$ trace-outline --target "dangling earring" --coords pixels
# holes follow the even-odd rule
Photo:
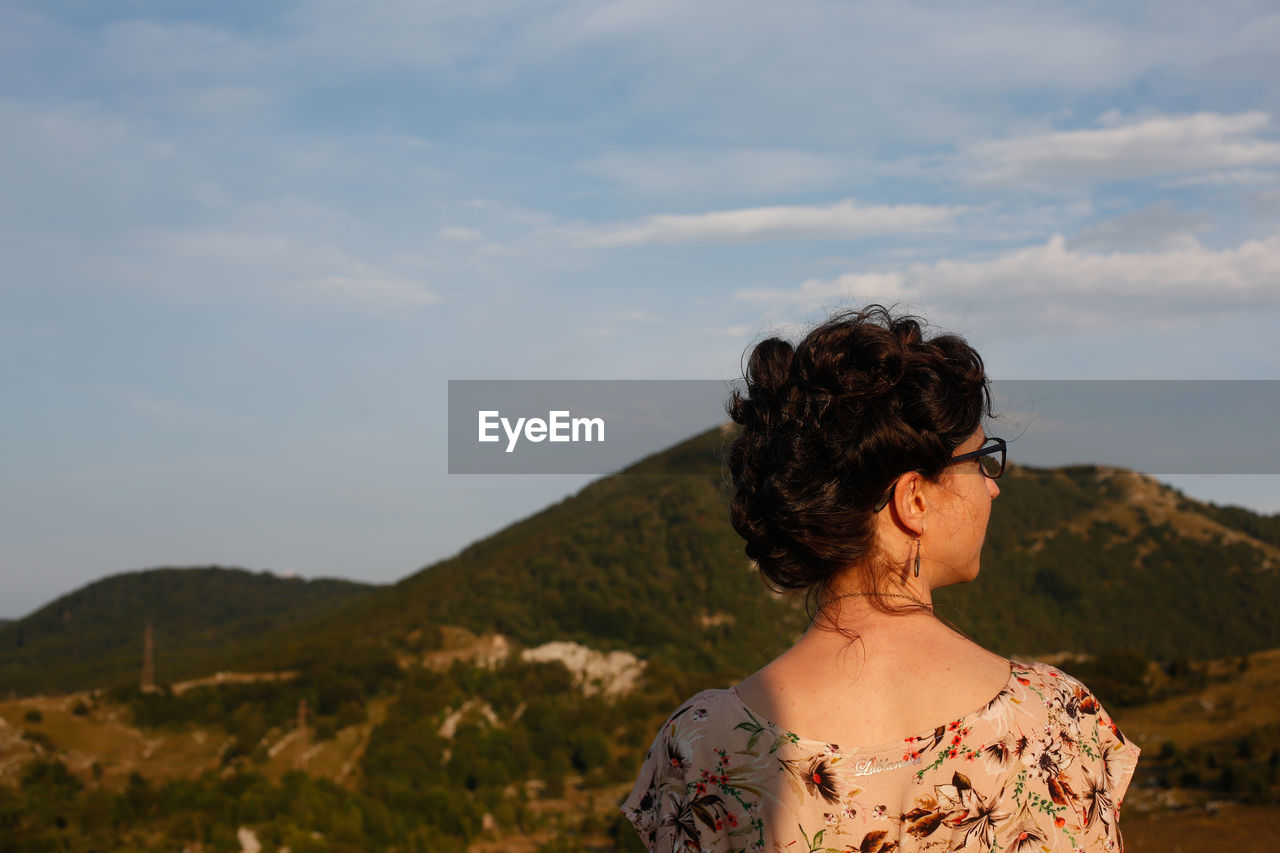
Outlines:
[[[920,540],[917,536],[914,540],[915,545],[914,568],[913,573],[914,577],[919,577],[920,571]]]

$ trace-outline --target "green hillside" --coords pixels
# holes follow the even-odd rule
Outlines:
[[[571,640],[602,650],[623,650],[694,673],[738,673],[805,623],[801,602],[783,603],[766,593],[727,520],[723,479],[716,456],[723,439],[718,429],[688,441],[616,475],[589,484],[582,491],[463,550],[459,555],[431,566],[308,628],[273,642],[278,653],[311,659],[333,649],[372,643],[415,654],[439,644],[439,625],[462,626],[478,634],[497,632],[525,647],[556,640]],[[706,473],[670,475],[665,470],[697,470],[679,457],[700,457]]]
[[[296,647],[375,641],[401,647],[411,632],[426,628],[414,650],[430,645],[433,626],[460,625],[480,634],[496,631],[527,646],[565,638],[603,649],[623,649],[691,671],[745,674],[783,648],[805,624],[803,602],[769,595],[751,569],[726,518],[727,483],[719,462],[727,435],[714,429],[586,489],[326,619],[317,630],[295,632],[288,641]],[[979,642],[1014,655],[1125,650],[1156,659],[1229,656],[1280,645],[1280,518],[1202,504],[1139,474],[1116,469],[1083,466],[1051,470],[1011,466],[993,510],[978,583],[938,591],[940,611]]]
[[[168,568],[119,574],[98,581],[58,599],[25,618],[0,626],[0,695],[69,690],[139,682],[145,631],[148,621],[153,627],[156,680],[164,682],[200,676],[220,668],[228,647],[262,635],[304,623],[366,597],[374,587],[345,580],[304,580],[229,568],[210,567],[184,569]]]
[[[37,686],[39,667],[88,687],[102,682],[103,667],[84,664],[95,652],[135,685],[143,621],[155,623],[158,681],[221,670],[291,669],[286,678],[208,684],[180,691],[127,690],[0,702],[10,748],[0,753],[0,783],[0,847],[16,849],[239,849],[238,827],[250,827],[268,850],[535,850],[638,849],[614,808],[662,718],[692,691],[732,683],[781,651],[806,624],[803,602],[766,593],[726,518],[727,483],[719,462],[728,435],[715,429],[605,479],[390,587],[316,586],[314,610],[268,603],[282,579],[223,570],[163,571],[106,579],[0,631],[0,661]],[[1167,726],[1167,746],[1144,740],[1159,776],[1144,780],[1145,800],[1162,809],[1175,789],[1199,802],[1227,798],[1262,807],[1280,798],[1280,732],[1272,718],[1239,712],[1232,694],[1197,699],[1195,691],[1233,679],[1259,688],[1249,706],[1269,706],[1276,685],[1267,657],[1240,655],[1280,646],[1278,517],[1201,504],[1138,474],[1093,466],[1046,470],[1012,467],[1000,484],[978,583],[938,592],[939,611],[982,643],[1021,656],[1094,651],[1095,660],[1070,664],[1114,711],[1161,698],[1181,715],[1229,715],[1240,723],[1226,740],[1194,740]],[[638,688],[612,696],[592,691],[562,662],[526,659],[519,652],[557,639],[636,654],[648,663]],[[511,645],[485,664],[474,653],[495,647],[497,633]],[[13,656],[14,629],[26,625],[23,637],[24,660]],[[1146,739],[1163,716],[1129,734]],[[1212,668],[1187,658],[1226,658]]]
[[[6,692],[79,688],[137,678],[145,620],[155,624],[158,681],[171,681],[222,669],[293,668],[363,650],[417,655],[440,646],[442,626],[460,626],[480,635],[498,633],[524,647],[568,639],[602,650],[626,650],[692,674],[741,675],[780,651],[805,625],[804,602],[768,594],[754,572],[726,518],[727,478],[719,462],[729,435],[716,428],[611,476],[391,586],[374,588],[340,581],[298,581],[223,569],[152,571],[109,578],[55,602],[26,619],[0,628],[0,681]],[[1004,653],[1026,655],[1124,650],[1161,660],[1231,656],[1280,645],[1280,517],[1196,502],[1148,478],[1118,469],[1079,467],[1050,470],[1011,466],[993,510],[978,583],[938,591],[939,610],[973,638]]]
[[[967,588],[942,591],[938,599],[955,608],[955,621],[981,641],[1004,651],[1028,653],[1130,651],[1167,661],[1183,657],[1227,657],[1280,645],[1280,551],[1273,535],[1280,517],[1264,517],[1238,507],[1220,508],[1200,503],[1139,474],[1108,468],[1074,467],[1052,470],[1016,468],[1001,482],[1002,494],[994,505],[979,581]]]

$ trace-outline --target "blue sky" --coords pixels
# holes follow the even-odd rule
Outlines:
[[[0,2],[0,380],[3,384],[0,616],[16,616],[104,574],[161,565],[218,564],[391,582],[580,487],[584,478],[447,476],[445,403],[447,379],[730,378],[763,330],[789,331],[835,307],[881,300],[906,306],[972,339],[998,378],[1280,379],[1280,298],[1280,13],[1269,3],[1000,3],[510,2],[292,2],[288,3]],[[1272,476],[1180,480],[1191,493],[1280,512]]]

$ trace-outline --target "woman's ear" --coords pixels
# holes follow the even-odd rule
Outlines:
[[[928,506],[928,481],[918,472],[912,471],[904,474],[898,479],[891,504],[893,508],[895,520],[914,537],[924,533],[924,519]]]

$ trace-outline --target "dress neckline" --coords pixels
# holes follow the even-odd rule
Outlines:
[[[856,755],[863,756],[902,751],[914,743],[927,742],[929,750],[941,743],[938,732],[948,733],[972,724],[996,705],[1011,696],[1019,673],[1031,670],[1028,665],[1009,659],[1009,675],[1005,683],[991,699],[960,717],[942,724],[893,741],[878,744],[843,746],[826,741],[807,737],[778,725],[748,705],[738,692],[736,684],[727,691],[742,708],[759,724],[776,735],[798,746],[809,748],[813,751],[837,755]]]

